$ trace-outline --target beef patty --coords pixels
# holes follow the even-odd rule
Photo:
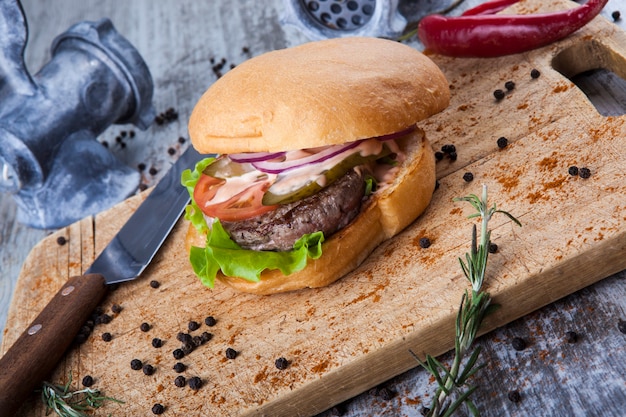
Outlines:
[[[295,242],[305,234],[321,231],[328,237],[345,226],[359,213],[365,190],[365,182],[361,175],[354,170],[350,170],[343,176],[317,193],[302,200],[280,206],[275,210],[253,218],[241,221],[229,222],[222,221],[222,225],[236,243],[245,249],[286,251],[292,249]]]

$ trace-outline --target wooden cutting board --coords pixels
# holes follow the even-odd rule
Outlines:
[[[521,229],[503,216],[492,218],[492,240],[500,247],[490,258],[486,286],[501,308],[488,318],[483,331],[489,331],[601,279],[626,268],[626,116],[603,117],[567,77],[591,68],[607,68],[626,79],[626,35],[604,19],[597,19],[581,31],[558,44],[524,54],[494,59],[455,59],[433,56],[448,78],[453,96],[449,109],[421,124],[436,148],[452,143],[457,147],[458,159],[438,162],[439,186],[427,211],[402,234],[380,246],[360,268],[329,287],[269,296],[243,295],[221,285],[212,290],[202,286],[190,270],[183,242],[187,226],[182,220],[142,278],[120,286],[107,297],[101,307],[113,317],[110,323],[97,325],[89,340],[68,353],[49,380],[65,383],[71,373],[77,386],[84,375],[93,375],[96,387],[125,403],[107,403],[97,415],[149,415],[154,403],[164,404],[167,415],[256,416],[311,416],[417,365],[409,351],[438,355],[453,347],[454,318],[463,292],[468,286],[457,261],[469,248],[472,221],[466,219],[473,209],[466,203],[453,202],[453,198],[479,192],[486,183],[491,201],[523,222]],[[67,278],[83,272],[145,196],[141,194],[108,211],[58,231],[36,245],[23,266],[10,309],[2,349],[4,353]],[[199,376],[204,384],[198,391],[174,386],[173,351],[181,345],[176,336],[192,319],[203,324],[191,334],[212,333],[212,339],[181,360],[188,367],[183,376]],[[19,415],[38,416],[46,413],[36,394]],[[130,361],[136,358],[157,368],[151,377],[130,368]],[[585,179],[567,174],[569,166],[589,167],[592,177]],[[515,81],[515,88],[499,101],[494,100],[493,90],[504,89],[505,81]],[[534,12],[538,0],[518,6],[518,12]],[[276,369],[275,360],[282,356],[290,362],[287,370]],[[506,137],[510,144],[503,150],[496,146],[498,137]],[[422,250],[418,241],[428,236],[433,246]],[[206,316],[214,316],[218,323],[210,328],[203,323]],[[230,347],[238,352],[236,359],[227,359],[224,352]],[[464,172],[473,172],[474,180],[468,183],[462,179]],[[161,349],[151,346],[154,337],[164,340]],[[110,343],[100,338],[104,331],[113,334]],[[152,326],[147,333],[139,329],[144,321]],[[542,76],[533,80],[530,70],[538,69]],[[122,307],[121,313],[110,313],[114,303]],[[157,289],[150,286],[152,279],[161,283]],[[563,2],[549,6],[562,9]]]

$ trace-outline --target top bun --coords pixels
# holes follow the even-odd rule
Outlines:
[[[389,134],[402,130],[441,111],[448,105],[450,94],[447,81],[437,66],[419,51],[398,42],[376,38],[350,37],[312,42],[286,49],[269,52],[246,61],[228,72],[211,86],[198,101],[189,119],[189,133],[193,145],[199,152],[223,154],[245,152],[268,152],[292,150],[339,144],[361,139]]]

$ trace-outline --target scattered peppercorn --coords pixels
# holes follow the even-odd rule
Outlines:
[[[200,377],[194,376],[189,379],[188,382],[189,387],[194,390],[199,390],[202,386],[202,381]]]
[[[206,343],[207,342],[211,339],[213,335],[211,333],[207,332],[203,332],[200,336],[202,344]]]
[[[576,343],[578,340],[578,335],[576,332],[572,331],[567,331],[565,334],[565,336],[567,343]]]
[[[463,180],[466,182],[472,182],[474,178],[474,175],[470,172],[466,172],[463,176]]]
[[[281,370],[285,370],[289,365],[289,361],[285,358],[283,357],[281,357],[275,360],[275,365],[277,369]]]
[[[181,136],[181,137],[178,138],[178,142],[181,144],[184,144],[186,142],[186,138],[185,138]]]
[[[187,366],[180,362],[178,362],[173,366],[173,370],[178,373],[181,373],[185,371]]]
[[[191,331],[195,331],[196,330],[200,327],[200,323],[196,322],[198,321],[189,321],[188,325],[188,329]]]
[[[142,361],[138,359],[132,359],[130,363],[131,369],[135,370],[139,370],[142,369],[143,365]]]
[[[160,282],[156,280],[151,280],[150,283],[150,287],[155,289],[160,287]]]
[[[156,415],[160,415],[161,414],[165,411],[165,407],[161,404],[157,403],[153,405],[152,409],[152,413]]]
[[[112,321],[112,317],[109,315],[105,313],[104,313],[97,316],[95,322],[97,324],[107,324],[111,322]]]
[[[577,166],[570,166],[568,169],[568,173],[572,176],[577,176],[579,172],[579,170]]]
[[[182,349],[178,348],[179,349],[175,349],[172,353],[174,358],[178,360],[183,358],[185,355],[184,351]]]
[[[436,160],[439,161],[443,160],[444,156],[444,153],[440,151],[436,151],[434,155]]]
[[[129,131],[129,136],[130,138],[134,138],[135,136],[135,132],[132,130]]]
[[[620,21],[621,15],[620,11],[616,11],[618,10],[614,11],[613,11],[611,15],[613,19],[614,22]]]
[[[381,398],[384,401],[388,401],[392,399],[395,395],[395,393],[390,389],[386,387],[381,387],[377,392],[377,397]]]
[[[430,408],[426,407],[422,407],[421,411],[420,409],[420,414],[423,416],[427,416],[430,412]]]
[[[508,145],[508,139],[505,137],[500,137],[499,139],[498,137],[497,144],[498,148],[503,149],[507,147]]]
[[[109,144],[108,146],[108,142],[103,140],[101,143],[105,148],[108,148]]]
[[[178,119],[178,114],[174,108],[169,108],[164,112],[162,112],[157,115],[154,120],[157,125],[162,125],[166,123],[172,122]]]
[[[176,153],[176,149],[172,147],[169,147],[167,151],[169,155],[174,155]]]
[[[419,239],[419,244],[421,248],[425,249],[430,247],[431,246],[431,242],[429,238],[427,237],[423,237]]]
[[[446,144],[442,146],[441,151],[445,154],[449,154],[453,152],[456,152],[456,148],[454,144]]]
[[[158,348],[162,347],[163,343],[163,341],[159,338],[153,338],[151,343],[153,347]]]
[[[539,78],[541,74],[539,70],[535,69],[532,69],[530,73],[531,78],[535,79]]]
[[[619,331],[622,333],[626,334],[626,321],[620,319],[617,326]]]
[[[525,349],[527,347],[526,343],[523,338],[518,337],[514,337],[511,342],[512,347],[517,351],[521,351]]]
[[[148,323],[144,322],[140,324],[140,330],[143,332],[147,332],[149,331],[151,327]]]
[[[210,327],[214,326],[217,322],[215,318],[213,316],[209,316],[205,318],[205,324]]]
[[[118,314],[122,311],[122,307],[118,304],[113,304],[111,308],[111,310],[114,314]]]
[[[67,239],[63,236],[59,236],[56,241],[57,241],[57,244],[61,246],[65,245],[67,243]]]
[[[144,163],[139,163],[138,166],[137,165],[139,171],[144,171],[146,168],[146,164]]]
[[[178,340],[183,343],[191,343],[192,341],[192,337],[190,334],[182,332],[179,332],[176,337],[177,339]]]
[[[192,340],[192,344],[196,347],[198,347],[203,344],[203,341],[201,337],[199,336],[193,336]]]
[[[110,342],[112,340],[112,336],[111,333],[107,332],[106,332],[102,334],[102,340],[106,342]]]
[[[508,81],[504,84],[507,91],[513,91],[511,90],[515,89],[515,82],[512,81]]]
[[[157,174],[158,172],[158,170],[156,168],[152,167],[149,170],[149,174],[153,176]]]
[[[227,348],[225,352],[225,354],[226,358],[231,359],[235,359],[238,353],[235,349],[231,348]]]
[[[488,248],[488,252],[493,254],[497,252],[498,250],[498,245],[490,242]]]
[[[180,375],[175,378],[174,383],[177,387],[184,387],[186,384],[186,379],[184,376]]]
[[[517,402],[521,401],[521,396],[519,392],[520,391],[514,390],[508,392],[507,396],[510,401],[514,403],[519,403]]]
[[[189,343],[185,343],[181,348],[181,349],[185,355],[190,355],[188,354],[192,353],[196,346],[193,344],[193,340]]]
[[[500,100],[502,100],[505,96],[505,95],[504,91],[500,89],[496,89],[493,93],[494,98],[499,101]]]
[[[586,179],[590,177],[591,176],[591,172],[589,168],[583,167],[582,166],[579,170],[579,174],[580,178]]]
[[[94,380],[92,376],[88,375],[86,375],[82,380],[82,385],[86,387],[89,387],[93,385],[94,384]]]
[[[454,152],[450,152],[448,155],[449,159],[452,161],[456,161],[458,157],[457,153],[455,150]]]
[[[142,369],[144,374],[149,376],[155,373],[155,368],[151,365],[149,364],[145,364]]]

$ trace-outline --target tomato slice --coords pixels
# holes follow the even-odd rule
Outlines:
[[[270,205],[266,206],[262,204],[263,196],[271,184],[266,181],[258,181],[251,184],[251,185],[229,199],[218,203],[212,203],[212,200],[221,186],[225,184],[226,180],[212,177],[208,175],[202,174],[194,190],[194,199],[204,214],[210,217],[219,219],[225,221],[238,221],[252,218],[276,209],[278,205]]]

